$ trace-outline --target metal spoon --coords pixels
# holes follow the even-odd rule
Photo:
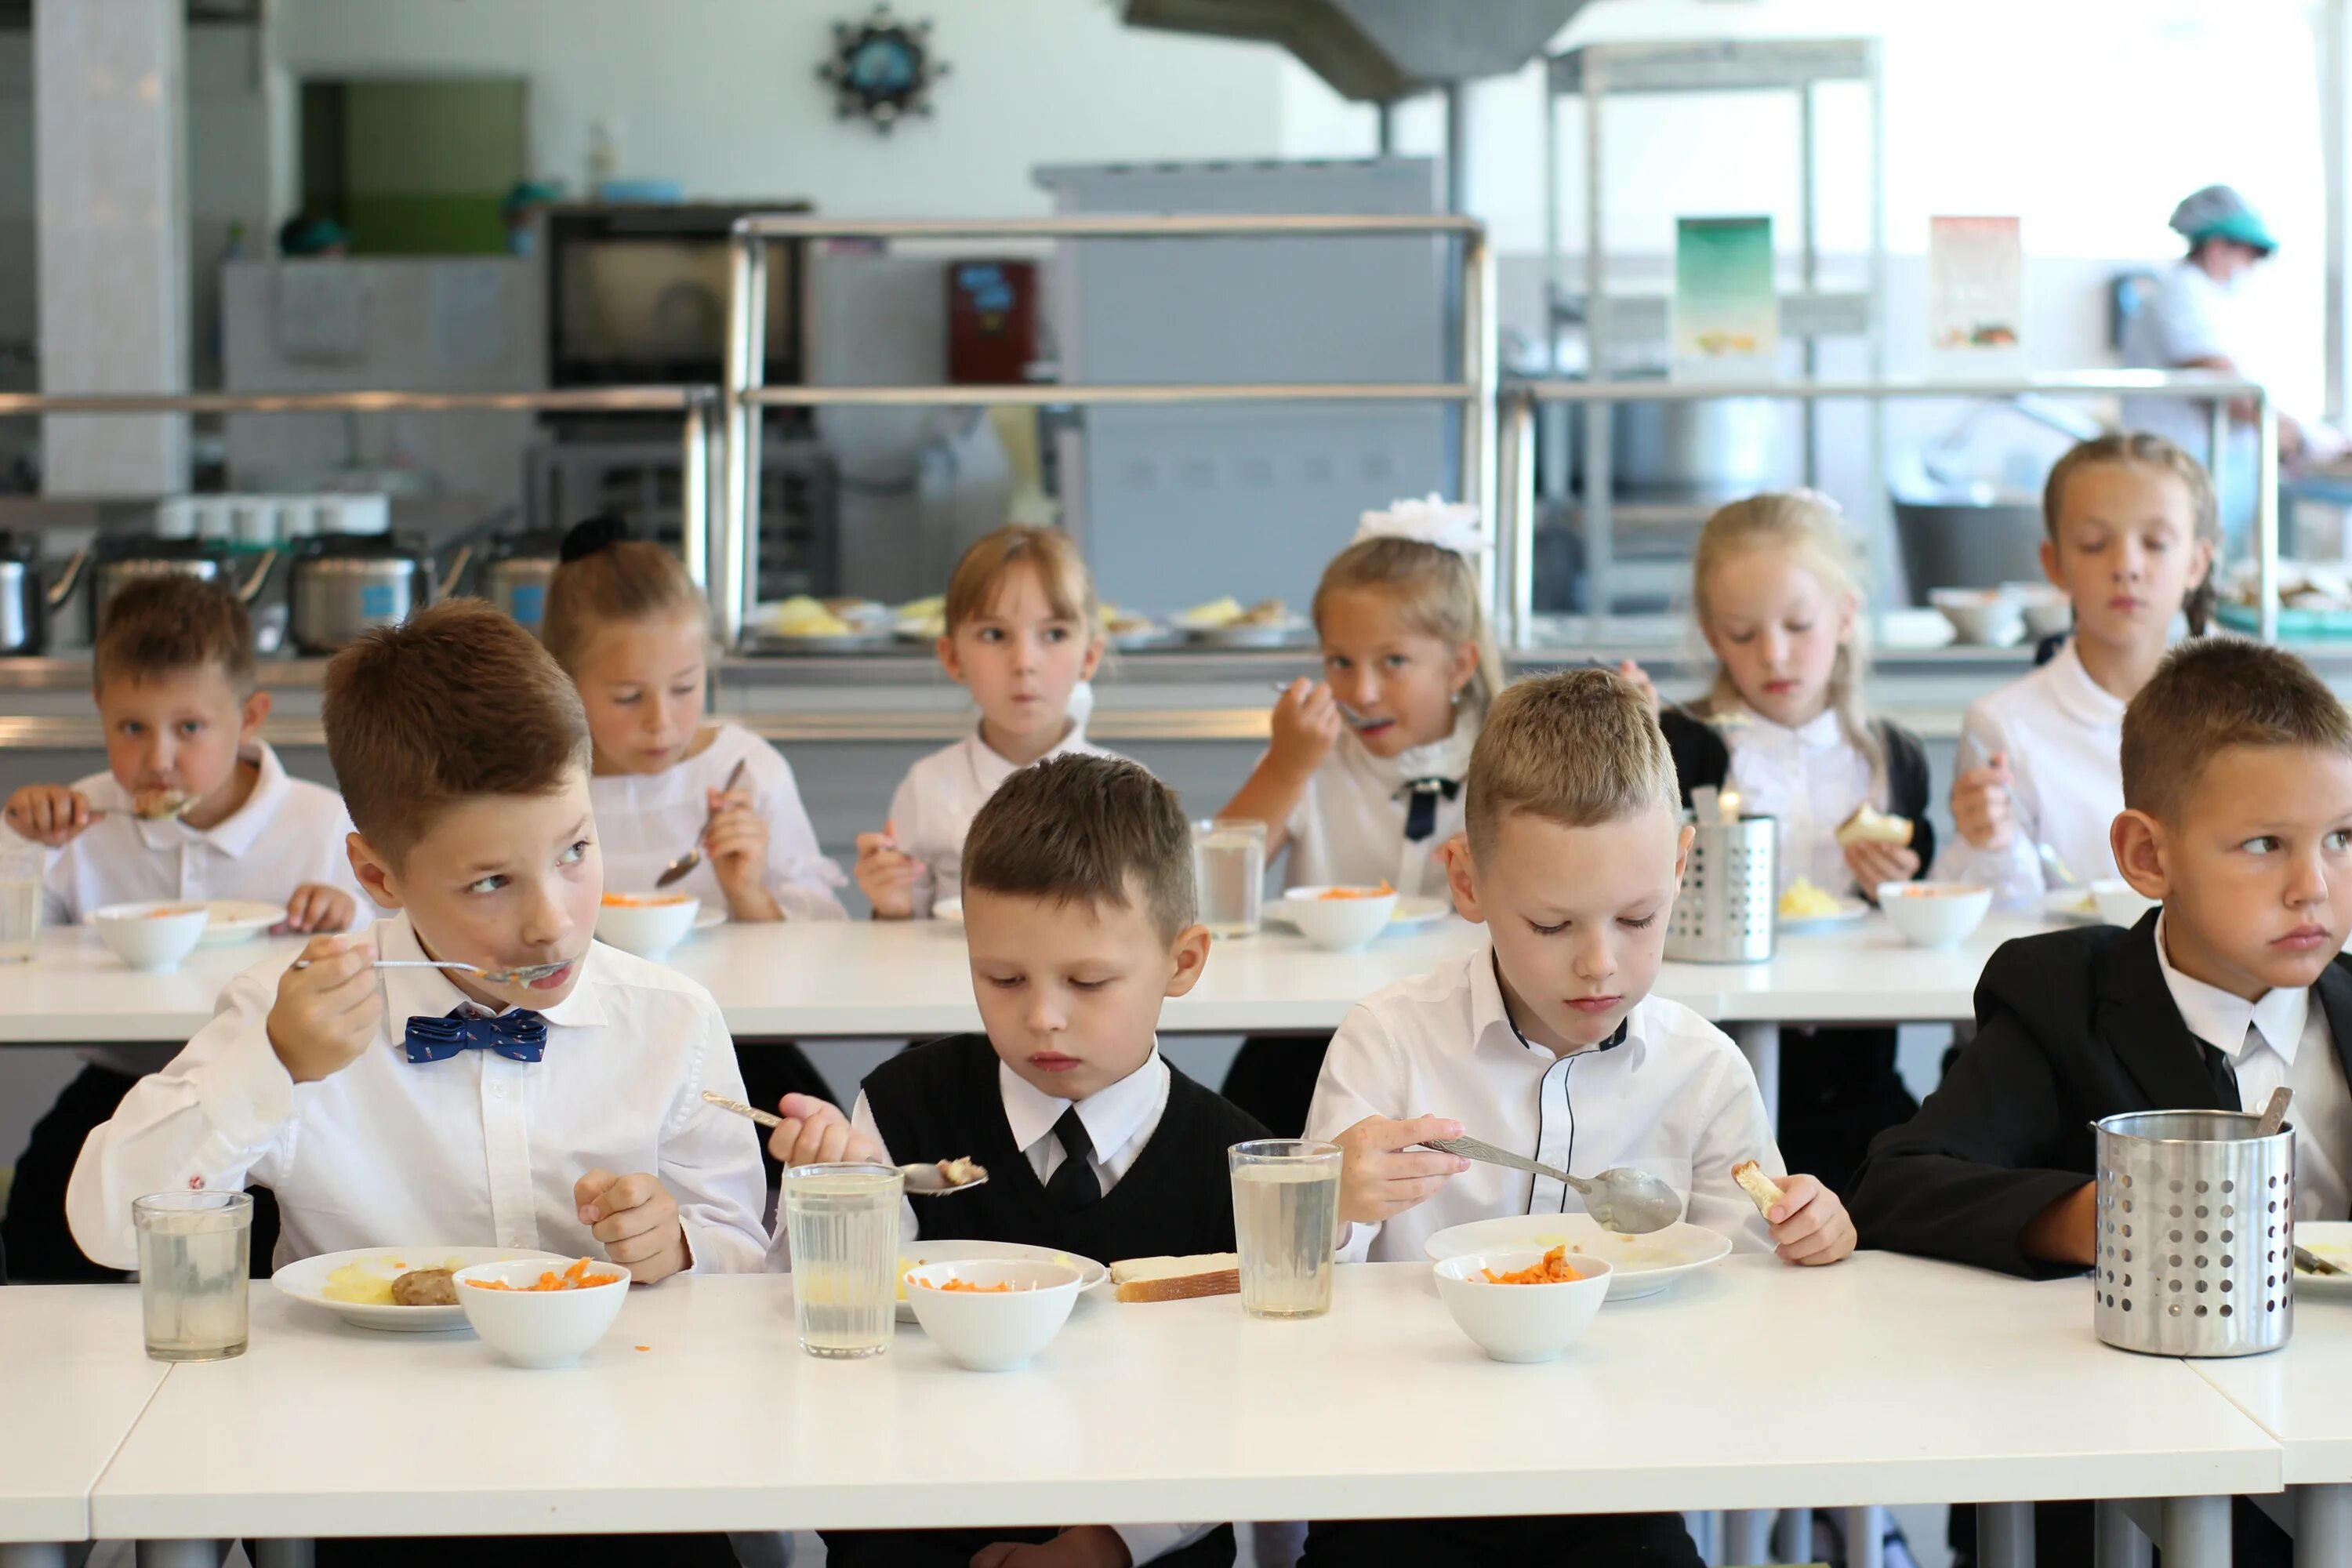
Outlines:
[[[907,1196],[932,1196],[961,1193],[987,1184],[987,1171],[967,1158],[951,1161],[898,1166]],[[783,1118],[712,1091],[704,1091],[702,1098],[707,1102],[772,1129],[783,1125]]]
[[[1338,699],[1335,694],[1333,699],[1334,704],[1344,719],[1352,725],[1360,726],[1364,719],[1358,710]],[[1277,681],[1270,683],[1271,689],[1279,694],[1286,694],[1290,689],[1290,683]]]
[[[369,966],[375,970],[423,968],[465,973],[491,984],[527,984],[552,974],[569,966],[574,961],[569,960],[504,969],[490,969],[470,963],[448,961],[414,960],[377,960]],[[303,958],[296,960],[290,967],[299,970],[310,968],[313,961]]]
[[[2047,883],[2054,889],[2080,889],[2083,885],[2049,845],[2036,841],[2034,847]]]
[[[708,817],[692,848],[668,864],[656,879],[655,885],[656,889],[667,888],[691,874],[702,861],[701,844],[718,815],[714,810]],[[741,781],[748,760],[738,762],[728,776],[720,793],[731,793]]]
[[[2288,1110],[2293,1093],[2291,1088],[2283,1085],[2274,1089],[2266,1105],[2255,1130],[2254,1137],[2258,1139],[2269,1138],[2280,1131]]]
[[[2315,1274],[2338,1276],[2352,1272],[2312,1252],[2299,1244],[2293,1247],[2293,1259],[2297,1268]]]
[[[1580,1178],[1472,1138],[1423,1140],[1425,1146],[1475,1161],[1528,1172],[1562,1183],[1584,1195],[1587,1214],[1605,1228],[1625,1235],[1647,1234],[1665,1228],[1680,1220],[1684,1205],[1680,1195],[1662,1179],[1635,1168],[1613,1167],[1591,1179]]]

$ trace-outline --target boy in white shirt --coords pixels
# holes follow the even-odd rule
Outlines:
[[[1468,854],[1452,857],[1448,876],[1461,913],[1488,928],[1490,941],[1470,955],[1375,994],[1350,1012],[1330,1046],[1309,1115],[1307,1134],[1343,1147],[1340,1218],[1350,1225],[1343,1258],[1420,1261],[1432,1233],[1473,1219],[1581,1207],[1560,1184],[1420,1148],[1423,1140],[1469,1134],[1584,1177],[1621,1164],[1652,1171],[1679,1190],[1689,1219],[1797,1264],[1832,1264],[1853,1251],[1856,1235],[1838,1198],[1811,1175],[1785,1176],[1753,1075],[1729,1038],[1685,1006],[1650,994],[1688,845],[1670,752],[1642,692],[1614,673],[1585,668],[1518,682],[1496,700],[1472,754],[1465,787]],[[1334,1521],[1311,1526],[1302,1568],[1417,1561],[1548,1561],[1559,1555],[1559,1527],[1546,1519]],[[1699,1560],[1676,1516],[1577,1520],[1580,1559],[1696,1564]],[[1780,1183],[1785,1197],[1761,1217],[1730,1176],[1734,1165],[1752,1158]]]
[[[58,925],[77,923],[105,904],[148,900],[250,900],[285,910],[278,931],[344,931],[357,918],[358,893],[342,845],[351,825],[336,793],[289,776],[259,732],[272,701],[258,689],[250,623],[239,599],[223,586],[173,573],[132,582],[109,601],[92,655],[95,700],[101,721],[110,769],[69,785],[29,784],[12,795],[3,814],[12,830],[52,847],[45,880],[45,919]],[[19,1279],[60,1282],[113,1279],[74,1247],[65,1219],[65,1188],[84,1138],[110,1114],[135,1081],[171,1060],[174,1047],[84,1047],[86,1066],[37,1127],[21,1160],[0,1234]],[[257,1238],[275,1237],[275,1207],[257,1202]]]

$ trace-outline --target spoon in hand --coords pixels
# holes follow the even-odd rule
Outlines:
[[[460,962],[427,960],[376,960],[370,964],[371,969],[429,968],[466,973],[491,984],[527,984],[552,974],[569,966],[573,961],[568,960],[503,969],[492,969]],[[310,968],[312,960],[300,957],[289,966],[296,970]]]
[[[943,1195],[966,1191],[987,1183],[987,1171],[968,1158],[955,1160],[898,1166],[907,1196]],[[772,1129],[783,1126],[783,1118],[712,1091],[704,1091],[702,1098],[707,1102]]]
[[[1592,1179],[1580,1178],[1471,1138],[1423,1140],[1424,1145],[1467,1159],[1528,1172],[1562,1183],[1583,1195],[1589,1215],[1605,1228],[1625,1235],[1647,1234],[1665,1228],[1682,1218],[1682,1198],[1666,1182],[1643,1171],[1614,1166]]]
[[[656,889],[667,888],[693,872],[702,860],[701,846],[718,815],[714,809],[708,817],[694,847],[667,865],[656,879]],[[740,760],[729,774],[721,793],[732,793],[740,782],[748,763]]]

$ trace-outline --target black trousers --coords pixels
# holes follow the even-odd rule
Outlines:
[[[1784,1031],[1780,1073],[1780,1098],[1778,1142],[1790,1173],[1813,1174],[1843,1199],[1872,1139],[1882,1130],[1907,1121],[1918,1108],[1895,1070],[1896,1032],[1893,1027],[1826,1027]]]
[[[1308,1110],[1329,1039],[1294,1036],[1270,1036],[1246,1038],[1230,1067],[1221,1089],[1225,1099],[1260,1121],[1274,1137],[1297,1139],[1303,1136]]]
[[[1312,1522],[1298,1568],[1388,1568],[1400,1564],[1507,1564],[1513,1568],[1701,1568],[1702,1561],[1678,1514],[1648,1514],[1339,1521]]]
[[[34,1128],[26,1149],[17,1161],[5,1215],[0,1215],[0,1251],[5,1251],[9,1280],[16,1284],[120,1282],[122,1271],[104,1268],[89,1259],[71,1237],[65,1207],[67,1190],[75,1163],[90,1131],[109,1121],[138,1079],[106,1068],[88,1063]],[[268,1279],[280,1225],[275,1199],[266,1189],[255,1188],[250,1270],[254,1279]]]
[[[967,1568],[975,1553],[996,1542],[1042,1543],[1060,1533],[1059,1527],[821,1532],[826,1550],[827,1568]],[[1236,1557],[1235,1537],[1231,1524],[1220,1526],[1199,1541],[1153,1561],[1152,1568],[1230,1568]]]
[[[315,1543],[315,1568],[738,1568],[738,1561],[726,1534],[689,1535],[541,1535],[530,1536],[353,1539],[319,1539]]]

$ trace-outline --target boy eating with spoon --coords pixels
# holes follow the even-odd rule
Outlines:
[[[671,971],[591,942],[604,882],[587,790],[588,734],[577,691],[533,637],[484,603],[460,600],[364,637],[330,663],[323,692],[328,747],[355,826],[347,851],[359,883],[385,915],[370,931],[312,940],[297,969],[268,961],[229,983],[215,1016],[164,1071],[142,1082],[83,1149],[67,1199],[76,1239],[96,1259],[127,1268],[136,1260],[131,1201],[146,1192],[269,1185],[283,1213],[278,1261],[364,1247],[460,1243],[604,1256],[649,1284],[678,1272],[757,1270],[764,1255],[763,1180],[751,1130],[700,1097],[743,1093],[727,1029],[707,992]],[[373,968],[375,960],[465,963],[485,972],[559,966],[522,983],[428,968]]]
[[[1581,668],[1518,681],[1496,700],[1470,758],[1465,792],[1466,853],[1451,857],[1448,877],[1458,910],[1490,935],[1474,953],[1370,996],[1343,1021],[1324,1063],[1306,1131],[1344,1150],[1339,1203],[1344,1259],[1422,1260],[1428,1237],[1449,1226],[1507,1215],[1575,1212],[1579,1200],[1562,1183],[1422,1147],[1430,1140],[1472,1136],[1582,1178],[1619,1166],[1662,1177],[1685,1198],[1688,1219],[1796,1264],[1832,1264],[1853,1251],[1855,1233],[1836,1196],[1811,1175],[1786,1176],[1752,1073],[1730,1039],[1685,1006],[1651,995],[1688,843],[1671,753],[1642,692],[1613,672]],[[1557,1521],[1540,1519],[1326,1521],[1310,1526],[1302,1568],[1417,1561],[1552,1561],[1561,1553]],[[1591,1560],[1696,1564],[1699,1558],[1675,1515],[1579,1519],[1575,1544]],[[1780,1197],[1762,1216],[1736,1182],[1733,1170],[1752,1159],[1780,1184]]]

